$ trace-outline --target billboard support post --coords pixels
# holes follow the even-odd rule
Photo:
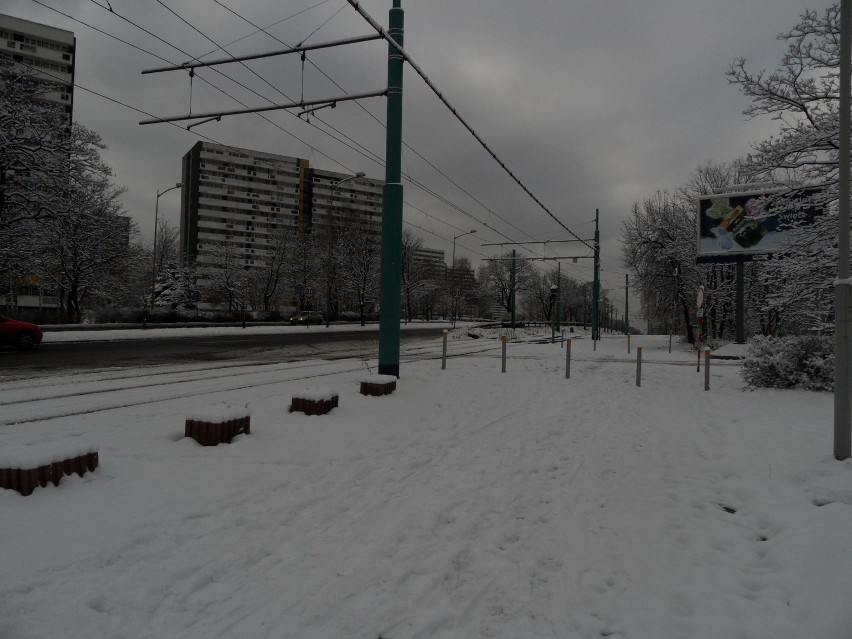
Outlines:
[[[744,292],[744,260],[739,258],[736,262],[736,297],[735,320],[736,327],[735,344],[745,344],[745,315]]]

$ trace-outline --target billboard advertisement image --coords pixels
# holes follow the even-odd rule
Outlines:
[[[789,240],[796,227],[809,222],[821,210],[813,206],[797,206],[791,203],[788,208],[778,205],[777,200],[779,193],[764,192],[717,194],[704,196],[699,199],[698,224],[698,258],[700,262],[740,259],[776,252]],[[815,191],[811,189],[806,192],[799,192],[798,200]]]

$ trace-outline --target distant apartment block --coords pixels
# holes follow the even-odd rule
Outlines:
[[[412,258],[415,265],[424,275],[424,279],[431,280],[437,282],[445,282],[447,274],[447,267],[445,263],[445,251],[426,247],[421,247],[413,252]]]
[[[0,14],[0,56],[9,59],[34,73],[36,77],[52,88],[44,95],[44,99],[61,107],[69,122],[73,121],[73,98],[76,40],[73,32],[3,14]]]
[[[312,168],[308,160],[199,141],[183,158],[182,179],[184,185],[181,207],[181,254],[196,261],[200,272],[207,266],[215,266],[217,248],[226,241],[245,268],[260,267],[265,263],[268,248],[277,232],[289,228],[299,236],[306,234],[324,234],[334,229],[336,233],[357,227],[367,229],[381,237],[382,182],[365,176],[343,181],[352,175]]]

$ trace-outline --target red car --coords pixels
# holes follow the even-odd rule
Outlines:
[[[37,325],[27,322],[17,320],[0,315],[0,345],[12,345],[21,350],[27,350],[31,348],[42,341],[43,335],[41,330]]]

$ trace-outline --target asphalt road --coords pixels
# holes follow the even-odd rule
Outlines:
[[[175,338],[73,342],[50,342],[48,333],[46,341],[29,351],[0,348],[0,372],[51,370],[152,365],[156,364],[205,362],[223,360],[248,360],[264,362],[294,361],[309,358],[376,357],[378,352],[378,326],[375,331],[342,331],[328,332],[308,328],[304,332],[273,334],[224,335],[220,336],[204,335]],[[403,330],[401,336],[403,343],[440,338],[442,329],[434,327]]]

